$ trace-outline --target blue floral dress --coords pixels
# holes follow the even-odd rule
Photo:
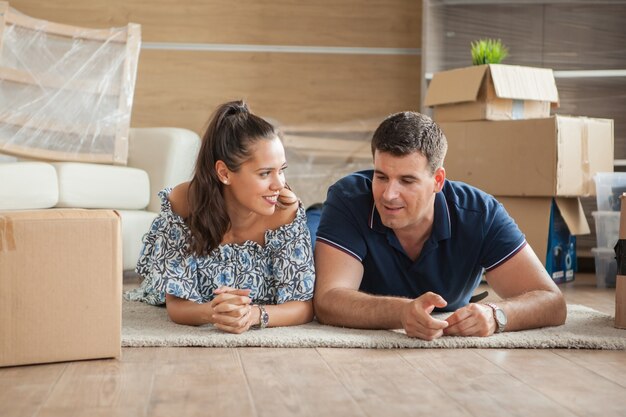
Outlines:
[[[214,298],[214,290],[222,286],[252,290],[250,296],[255,304],[280,304],[289,301],[304,301],[312,299],[313,295],[315,275],[310,238],[304,208],[300,205],[295,219],[290,223],[265,233],[265,245],[261,246],[257,242],[247,241],[241,244],[222,244],[206,256],[194,256],[189,249],[190,230],[181,217],[173,212],[168,197],[172,188],[167,188],[158,193],[161,200],[161,212],[143,238],[143,245],[135,271],[145,278],[139,287],[124,294],[125,299],[157,305],[164,304],[166,293],[199,303],[206,303]]]

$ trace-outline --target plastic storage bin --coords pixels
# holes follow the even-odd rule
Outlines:
[[[608,172],[604,173],[597,173],[594,177],[596,188],[596,194],[598,211],[620,211],[620,197],[626,190],[626,172]]]
[[[600,288],[615,287],[617,274],[617,263],[614,250],[609,248],[592,248],[592,252],[594,253],[595,260],[596,286]]]
[[[596,231],[597,245],[598,248],[609,248],[613,249],[618,239],[619,234],[620,212],[606,211],[594,211],[592,214],[594,218]]]

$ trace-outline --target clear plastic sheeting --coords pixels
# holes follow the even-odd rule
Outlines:
[[[126,165],[128,150],[128,138],[141,36],[139,24],[130,24],[126,27],[106,29],[87,29],[35,19],[11,9],[5,1],[0,4],[0,152],[27,158],[62,161],[75,161]]]
[[[288,166],[286,173],[287,182],[306,207],[316,203],[322,203],[326,200],[327,190],[335,182],[346,175],[359,170],[370,169],[374,166],[371,150],[371,140],[374,130],[384,118],[377,120],[338,124],[330,126],[323,125],[288,127],[281,127]]]

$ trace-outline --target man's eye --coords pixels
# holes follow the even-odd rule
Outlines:
[[[263,177],[267,177],[269,174],[269,172],[263,172],[259,174],[261,175],[259,176]]]

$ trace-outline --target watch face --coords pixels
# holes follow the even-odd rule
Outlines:
[[[500,309],[496,309],[495,311],[495,315],[498,322],[499,322],[500,326],[502,326],[506,325],[507,321],[507,318],[504,312]]]
[[[265,327],[269,324],[269,314],[264,310],[262,310],[261,317],[262,326]]]

